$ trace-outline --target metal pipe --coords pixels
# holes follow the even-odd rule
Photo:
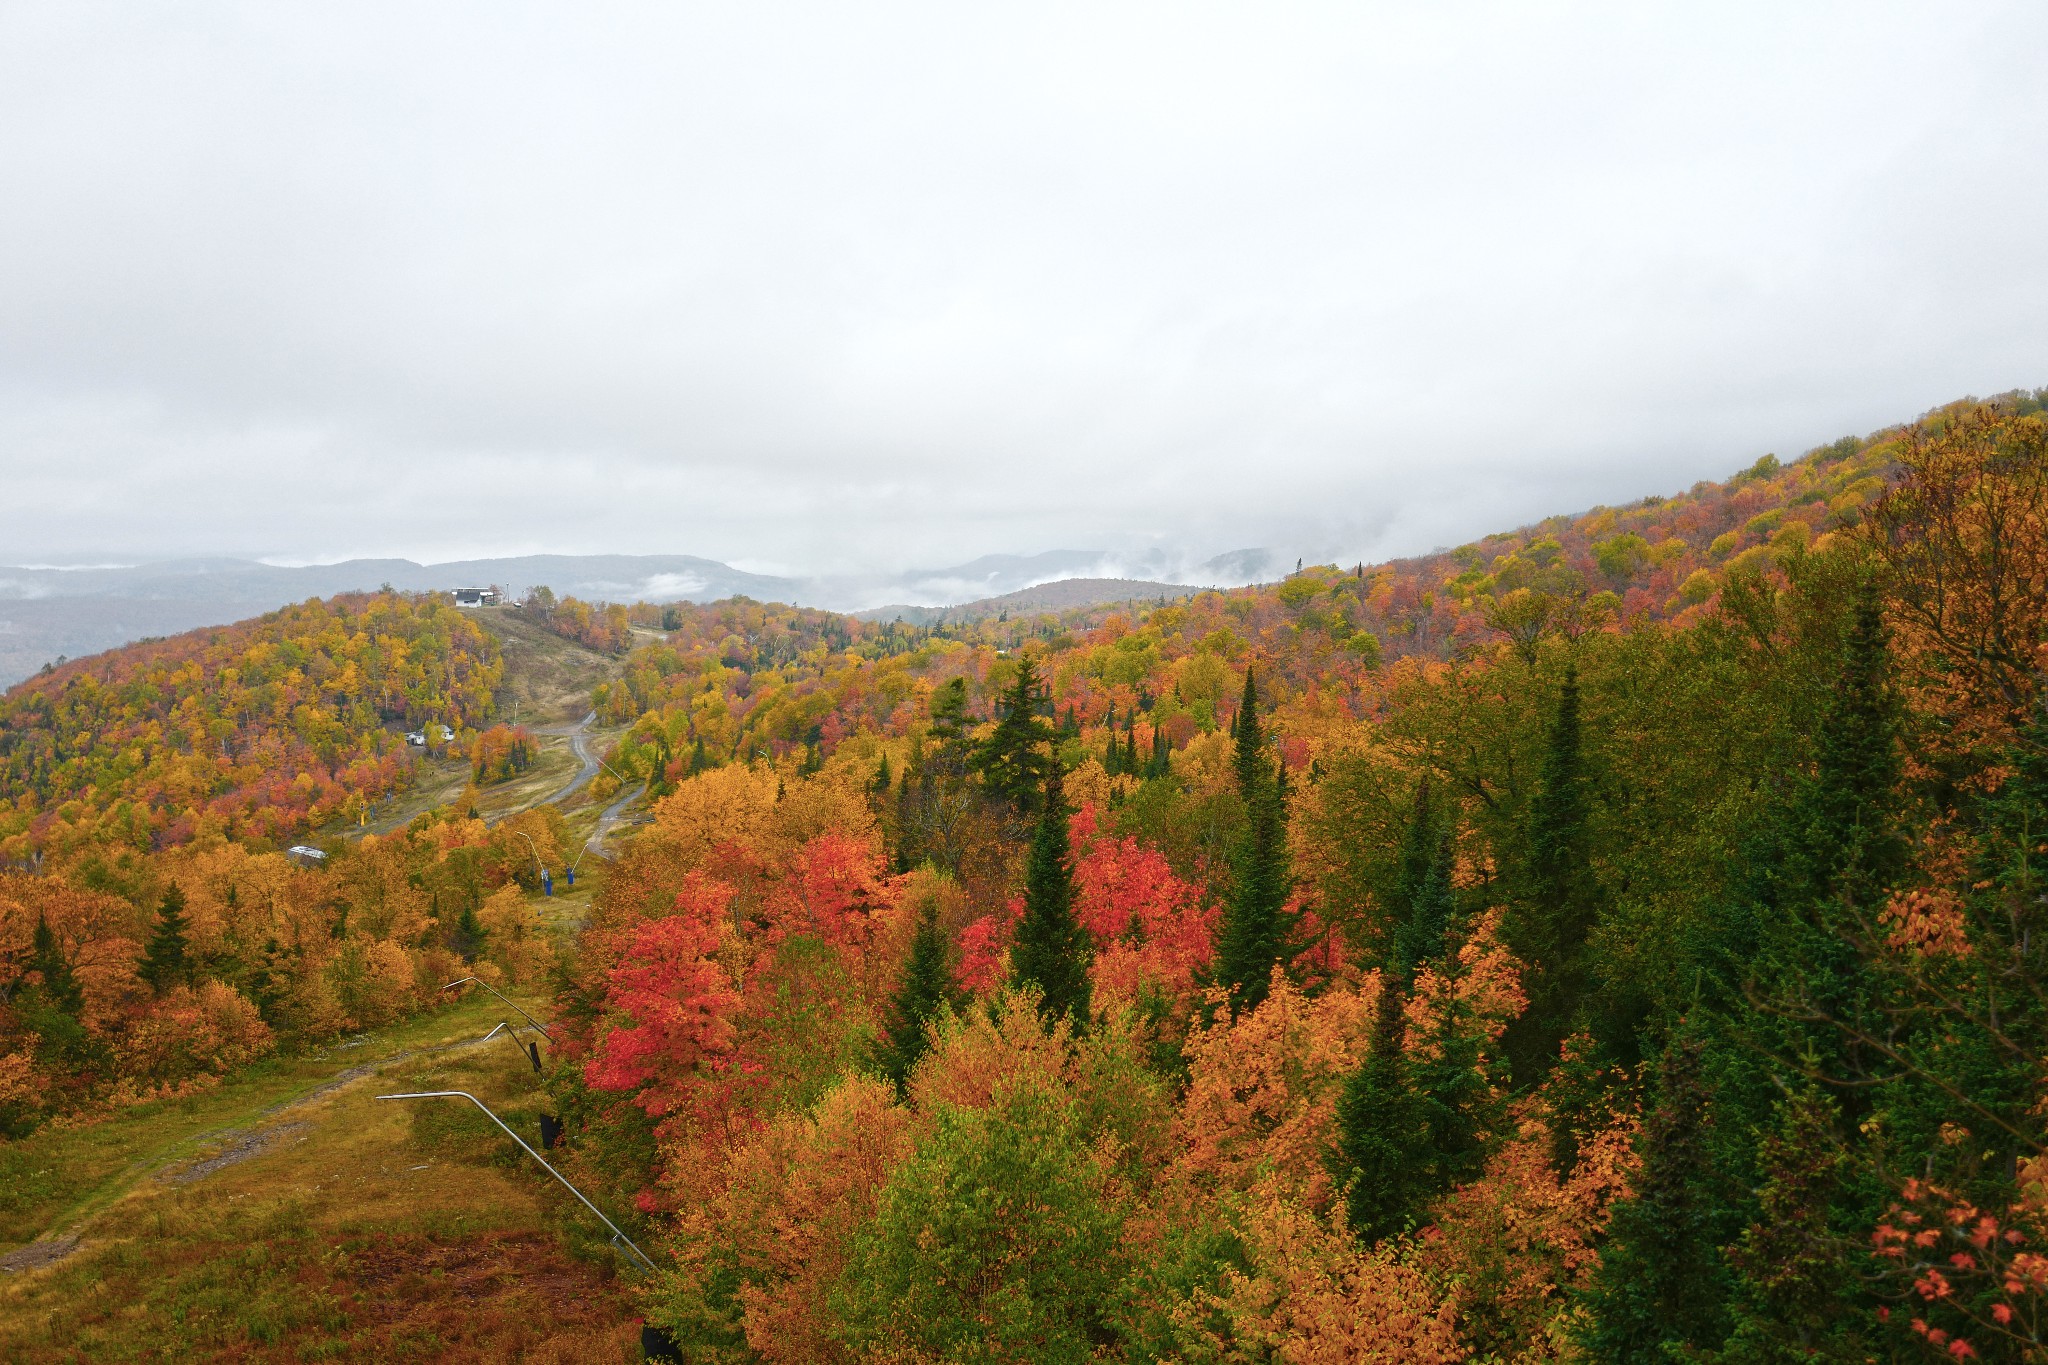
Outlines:
[[[516,1038],[516,1028],[502,1020],[491,1032],[486,1034],[479,1042],[488,1041],[502,1032],[521,1050],[523,1056],[531,1062],[536,1073],[542,1071],[537,1044],[523,1043]]]
[[[529,844],[530,851],[535,859],[537,872],[544,873],[545,868],[538,855],[537,846],[530,836],[526,835],[524,831],[514,829],[513,833],[517,834]]]
[[[448,983],[439,989],[446,990],[467,983],[476,983],[489,991],[506,1005],[522,1015],[535,1030],[551,1040],[551,1034],[534,1018],[515,1003],[487,983],[478,978],[471,976]]]
[[[608,1217],[492,1111],[471,1093],[458,1091],[412,1092],[375,1096],[379,1100],[408,1100],[428,1098],[458,1097],[467,1099],[483,1112],[545,1170],[567,1189],[613,1233],[612,1243],[615,1247],[623,1243],[651,1274],[659,1269]]]

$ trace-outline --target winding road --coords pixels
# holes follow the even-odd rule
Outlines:
[[[577,774],[564,787],[547,797],[539,804],[560,803],[567,800],[591,781],[600,769],[601,763],[589,747],[588,732],[595,720],[594,710],[572,726],[557,726],[538,729],[533,732],[542,735],[566,735],[570,740],[571,749],[581,765]]]
[[[589,731],[595,720],[594,710],[572,726],[559,726],[536,730],[536,734],[568,736],[572,751],[581,765],[577,774],[563,787],[538,804],[562,803],[587,786],[604,766],[591,749],[589,742]],[[644,782],[638,786],[622,792],[617,799],[604,809],[584,847],[586,851],[607,860],[612,856],[603,848],[612,831],[620,822],[627,808],[645,793],[647,786]]]

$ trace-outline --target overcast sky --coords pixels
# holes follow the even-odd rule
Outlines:
[[[531,551],[695,553],[773,572],[886,569],[1056,548],[1147,549],[1197,557],[1240,546],[1366,559],[1458,542],[1554,513],[1676,489],[1971,394],[2048,383],[2048,4],[1709,4],[959,5],[82,4],[0,4],[0,563],[239,553],[301,561],[387,553],[424,560]]]

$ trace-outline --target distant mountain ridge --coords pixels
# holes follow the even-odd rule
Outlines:
[[[1052,582],[1119,583],[1135,571],[1214,587],[1246,583],[1272,559],[1264,550],[1240,550],[1175,571],[1173,560],[1158,552],[1132,557],[1091,550],[1057,550],[1034,555],[989,555],[955,566],[893,574],[798,577],[754,573],[703,557],[684,555],[529,555],[422,564],[403,559],[359,559],[319,565],[284,566],[233,558],[190,558],[122,566],[0,566],[0,686],[10,685],[60,657],[81,657],[142,639],[232,622],[302,600],[389,586],[406,592],[495,585],[517,595],[543,584],[559,595],[596,601],[709,602],[740,595],[845,611],[878,609],[917,614],[966,602],[974,607]],[[1147,578],[1123,590],[1077,588],[1074,592],[1116,591],[1116,596],[1066,602],[1073,606],[1185,590]]]
[[[1124,603],[1151,605],[1197,595],[1207,587],[1118,578],[1078,578],[1053,581],[1005,594],[953,605],[933,607],[904,604],[895,604],[851,613],[859,619],[884,622],[898,619],[917,626],[977,621],[1009,612],[1022,614],[1065,611]]]

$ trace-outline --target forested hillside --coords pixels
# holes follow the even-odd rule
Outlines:
[[[109,850],[164,847],[207,835],[274,842],[302,833],[353,803],[388,792],[410,775],[403,731],[435,722],[458,732],[490,715],[501,672],[496,643],[458,610],[432,599],[387,594],[308,602],[251,621],[145,643],[52,668],[0,699],[0,859],[16,863]]]
[[[459,969],[548,985],[556,1003],[547,1086],[567,1131],[557,1164],[660,1254],[639,1301],[689,1360],[1662,1361],[2040,1360],[2048,1311],[2048,994],[2034,937],[2048,905],[2048,422],[2039,393],[1953,407],[1684,494],[1550,521],[1413,561],[1308,568],[1278,584],[1160,605],[921,628],[738,599],[702,607],[548,607],[550,630],[613,651],[656,629],[591,700],[617,732],[598,799],[646,786],[647,826],[620,846],[576,935],[541,933],[523,885],[566,848],[552,807],[488,828],[455,804],[297,870],[270,848],[283,831],[404,775],[366,776],[405,724],[487,716],[496,655],[468,620],[406,598],[347,599],[66,667],[5,701],[9,873],[0,884],[0,1114],[13,1132],[215,1076],[262,1050],[394,1017]],[[263,816],[280,773],[299,798]]]
[[[2035,1359],[2042,1306],[2048,1031],[2035,944],[2048,825],[2048,429],[2032,397],[1958,408],[1679,498],[1558,521],[1402,566],[1307,571],[1279,585],[1150,611],[923,632],[741,602],[690,612],[598,702],[636,727],[614,757],[656,779],[655,825],[628,848],[562,981],[566,1066],[552,1080],[573,1124],[571,1167],[645,1210],[675,1259],[647,1303],[693,1359],[1662,1360]]]

